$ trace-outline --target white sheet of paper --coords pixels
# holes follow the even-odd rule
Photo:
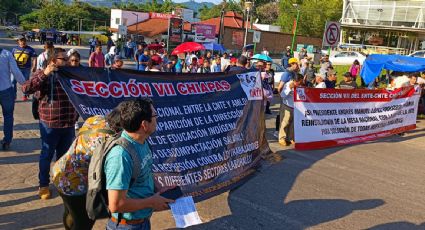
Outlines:
[[[176,223],[176,227],[179,228],[185,228],[189,226],[196,225],[202,223],[200,219],[197,211],[192,197],[188,196],[189,197],[182,197],[176,200],[175,201],[175,202],[170,204],[171,210]]]

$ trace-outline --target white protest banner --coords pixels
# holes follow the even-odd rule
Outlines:
[[[393,91],[381,90],[354,90],[332,89],[299,88],[295,91],[294,98],[294,110],[295,148],[298,150],[305,150],[323,148],[348,144],[358,143],[372,140],[411,130],[416,128],[416,121],[417,111],[420,94],[420,89],[412,87],[404,87]]]

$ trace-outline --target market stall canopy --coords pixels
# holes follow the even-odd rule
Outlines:
[[[226,50],[223,45],[215,43],[203,43],[204,46],[206,50],[222,51],[225,51]]]
[[[392,55],[372,54],[364,61],[362,69],[360,75],[362,77],[366,84],[368,84],[373,81],[377,77],[378,77],[383,69],[401,72],[416,72],[425,71],[425,58],[421,58],[405,56],[401,55]]]

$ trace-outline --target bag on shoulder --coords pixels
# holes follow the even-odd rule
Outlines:
[[[86,210],[90,219],[95,220],[95,219],[111,217],[111,214],[108,208],[108,199],[106,187],[106,177],[104,171],[104,166],[107,155],[114,146],[119,145],[125,149],[130,155],[132,159],[133,165],[132,175],[130,183],[130,188],[140,173],[140,169],[141,161],[132,143],[131,143],[126,139],[117,134],[107,140],[98,146],[94,151],[89,165],[88,174],[88,189],[86,199]]]

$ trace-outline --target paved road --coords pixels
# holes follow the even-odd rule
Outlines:
[[[221,229],[225,230],[250,229],[371,229],[375,230],[388,229],[425,229],[424,175],[425,171],[425,120],[419,120],[417,129],[408,133],[405,137],[395,136],[368,143],[316,151],[296,151],[290,148],[281,148],[272,135],[274,123],[274,115],[267,115],[267,136],[271,147],[274,152],[266,161],[256,176],[234,191],[228,192],[197,204],[197,208],[204,224],[188,229]],[[40,201],[36,195],[37,186],[38,158],[40,147],[38,124],[30,115],[30,103],[17,101],[15,112],[15,137],[11,150],[6,152],[0,152],[0,229],[62,229],[61,218],[62,208],[60,199],[55,192],[52,200]],[[153,229],[169,229],[175,226],[169,211],[159,212],[152,217]],[[7,48],[11,41],[2,39],[0,43],[0,47]],[[95,229],[104,229],[104,220],[96,224]],[[276,104],[272,111],[277,112]]]

